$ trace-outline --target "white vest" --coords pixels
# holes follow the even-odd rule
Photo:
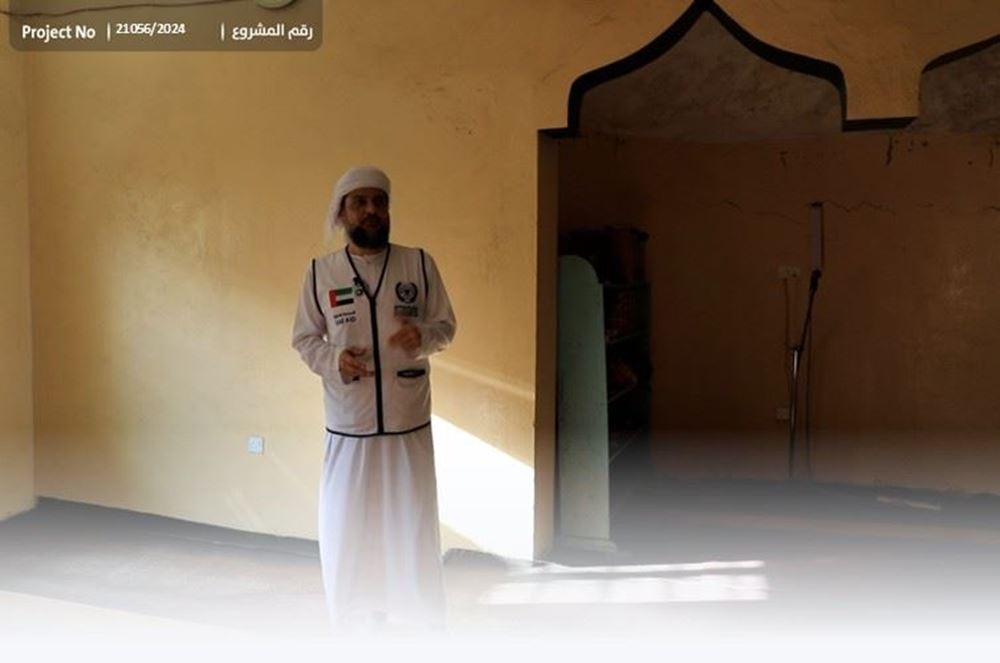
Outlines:
[[[412,432],[429,424],[431,412],[429,364],[426,358],[414,358],[398,347],[390,346],[387,339],[400,328],[398,315],[419,323],[425,315],[428,283],[423,250],[390,244],[380,282],[372,283],[369,294],[345,249],[314,260],[312,266],[314,304],[326,322],[328,342],[339,347],[357,346],[370,349],[368,364],[376,374],[344,385],[338,378],[324,379],[327,430],[336,434],[352,436],[369,436]]]

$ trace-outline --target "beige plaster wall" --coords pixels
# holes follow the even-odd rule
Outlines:
[[[1000,165],[995,158],[1000,138],[986,134],[901,132],[857,134],[799,141],[721,145],[594,138],[563,142],[561,154],[561,220],[564,226],[632,223],[650,232],[648,261],[653,297],[653,456],[662,471],[680,477],[723,476],[773,478],[786,477],[787,424],[777,421],[776,408],[787,405],[785,334],[797,339],[805,307],[809,268],[808,203],[826,200],[826,267],[816,305],[812,384],[812,476],[823,480],[1000,493],[1000,423],[994,401],[1000,387],[1000,307],[995,296],[1000,284],[995,255],[999,244]],[[783,265],[800,270],[798,279],[779,278]]]
[[[4,191],[0,205],[0,520],[32,507],[34,499],[31,349],[31,321],[29,279],[28,170],[27,127],[24,92],[24,60],[23,55],[0,49],[0,190]],[[0,16],[0,27],[6,31],[6,22]]]
[[[353,162],[378,162],[394,177],[393,234],[397,242],[423,245],[437,258],[459,318],[458,340],[433,366],[445,545],[472,545],[530,557],[534,548],[537,130],[564,122],[568,85],[578,74],[640,47],[680,13],[680,2],[514,3],[397,1],[327,3],[324,46],[318,52],[286,54],[164,53],[32,54],[28,75],[33,181],[41,183],[32,196],[39,485],[40,494],[279,534],[313,536],[322,432],[320,387],[289,346],[291,320],[308,258],[324,251],[321,228],[333,180]],[[266,437],[265,456],[249,456],[243,445],[251,433]]]

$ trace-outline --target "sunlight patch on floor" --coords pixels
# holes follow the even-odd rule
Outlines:
[[[763,572],[764,562],[756,560],[727,562],[714,561],[684,564],[575,567],[557,565],[529,568],[511,574],[512,581],[497,584],[479,602],[491,605],[561,604],[635,604],[697,602],[764,601],[769,599],[769,583]]]

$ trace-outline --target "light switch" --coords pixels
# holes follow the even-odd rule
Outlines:
[[[257,454],[259,455],[264,453],[264,438],[260,436],[252,436],[247,439],[247,451],[252,454]]]

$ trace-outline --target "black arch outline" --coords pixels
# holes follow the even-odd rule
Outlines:
[[[929,72],[941,67],[966,58],[995,45],[1000,44],[1000,33],[993,36],[942,54],[931,59],[924,67],[921,71],[920,92],[922,96],[923,90],[923,76]]]
[[[683,38],[702,14],[707,12],[717,19],[737,41],[750,51],[771,64],[829,81],[836,87],[840,95],[842,125],[845,130],[884,128],[897,128],[911,122],[913,118],[884,118],[856,121],[846,121],[847,94],[843,73],[837,64],[778,48],[758,39],[740,25],[712,0],[694,0],[685,12],[661,34],[632,54],[579,76],[572,85],[569,96],[567,127],[544,130],[546,134],[555,138],[580,136],[580,118],[583,101],[587,92],[598,85],[633,72],[664,55]]]
[[[955,61],[965,58],[994,45],[1000,43],[1000,33],[993,36],[966,46],[945,53],[934,58],[927,63],[921,71],[922,74]]]

